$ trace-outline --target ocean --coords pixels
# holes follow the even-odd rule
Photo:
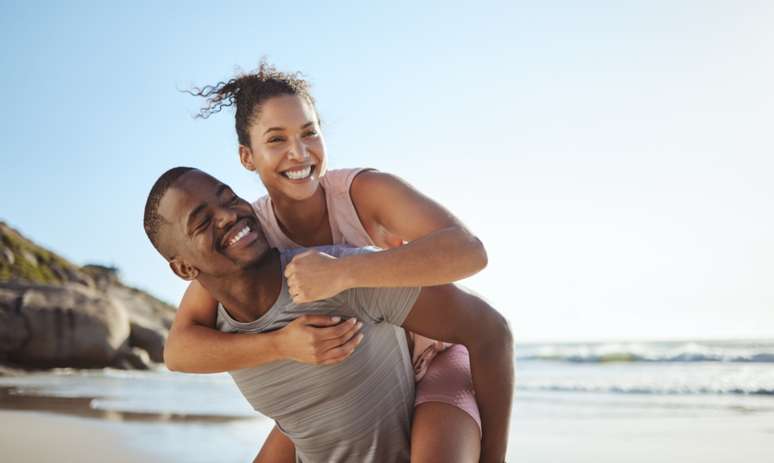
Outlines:
[[[758,429],[774,442],[774,340],[752,341],[696,341],[612,343],[536,344],[518,345],[516,353],[516,387],[510,455],[517,456],[521,436],[530,432],[532,424],[562,423],[563,432],[572,433],[575,425],[580,431],[593,422],[603,430],[585,440],[599,439],[599,445],[604,447],[610,431],[620,425],[653,422],[662,425],[692,423],[698,431],[703,423],[764,423],[749,427],[754,431]],[[42,413],[61,413],[99,420],[119,430],[129,443],[151,450],[165,461],[210,462],[230,462],[251,461],[272,422],[251,409],[227,374],[191,375],[166,371],[80,370],[61,369],[51,372],[0,378],[0,408]],[[763,456],[761,461],[774,461],[774,448],[771,444],[771,460]]]

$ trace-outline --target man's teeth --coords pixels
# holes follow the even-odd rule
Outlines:
[[[290,179],[296,180],[303,179],[307,177],[311,174],[312,166],[308,166],[298,170],[291,170],[284,172],[284,175]]]
[[[229,247],[234,245],[250,232],[250,230],[249,226],[246,226],[236,234],[233,238],[229,240],[228,245]]]

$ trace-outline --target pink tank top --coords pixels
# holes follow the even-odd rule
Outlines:
[[[345,169],[329,170],[320,180],[320,184],[324,191],[328,210],[329,223],[334,244],[345,244],[356,247],[373,246],[374,244],[360,220],[350,195],[350,189],[352,182],[357,175],[367,169],[357,168],[355,169]],[[269,245],[282,250],[301,247],[301,245],[292,241],[282,230],[278,222],[270,197],[266,195],[259,198],[253,203],[253,207],[260,222]],[[412,354],[416,380],[419,381],[424,375],[430,362],[438,353],[448,348],[450,344],[430,339],[413,333],[409,333],[413,346]]]

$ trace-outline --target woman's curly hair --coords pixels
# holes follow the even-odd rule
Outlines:
[[[301,72],[289,73],[280,72],[272,65],[262,59],[257,70],[247,73],[240,74],[228,81],[193,89],[185,91],[193,96],[204,97],[207,101],[207,105],[200,110],[196,117],[205,119],[227,107],[236,106],[235,125],[239,143],[250,147],[250,141],[248,130],[250,125],[260,113],[260,106],[270,98],[282,95],[297,95],[303,97],[315,108],[315,102],[309,90],[311,85],[302,77]]]

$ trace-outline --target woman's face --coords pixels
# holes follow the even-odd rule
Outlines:
[[[261,106],[260,111],[248,130],[251,146],[247,147],[240,145],[240,159],[245,168],[257,172],[270,195],[282,195],[295,200],[307,199],[314,194],[326,169],[326,157],[324,140],[319,127],[319,123],[315,110],[305,98],[294,95],[281,95],[266,100]]]

